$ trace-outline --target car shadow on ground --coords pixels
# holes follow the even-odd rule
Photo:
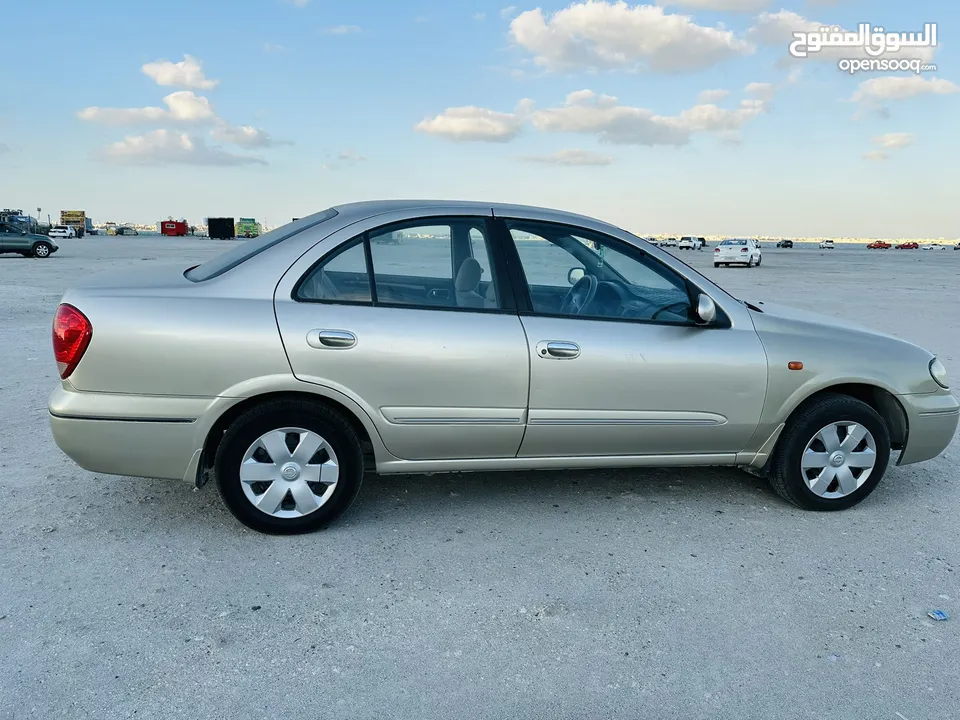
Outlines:
[[[453,473],[430,475],[380,475],[368,472],[359,495],[349,510],[330,528],[376,527],[386,521],[412,527],[421,523],[468,521],[503,528],[565,515],[572,521],[622,518],[622,512],[636,513],[637,520],[666,513],[709,514],[720,512],[752,517],[763,511],[782,512],[785,518],[812,515],[828,518],[836,513],[809,513],[799,510],[776,495],[765,480],[727,466],[703,468],[651,468],[602,471],[588,470]],[[135,524],[137,532],[192,530],[204,528],[216,533],[251,533],[229,514],[212,482],[200,490],[181,482],[95,475],[96,501],[85,509],[94,510],[103,525],[121,532]],[[901,503],[936,504],[937,487],[944,469],[890,468],[877,490],[861,504],[847,512],[887,512]]]

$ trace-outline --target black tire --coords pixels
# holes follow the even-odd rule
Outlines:
[[[882,417],[871,407],[865,403],[849,396],[831,393],[822,396],[801,407],[788,421],[778,442],[770,467],[769,482],[776,493],[793,504],[805,510],[834,511],[847,509],[859,503],[872,493],[885,473],[890,457],[890,438],[888,429]],[[863,425],[872,434],[876,444],[876,460],[870,476],[862,486],[847,496],[833,499],[818,496],[808,486],[801,471],[801,456],[810,440],[823,428],[832,423],[850,421]]]
[[[363,480],[363,456],[359,438],[349,423],[338,413],[320,404],[297,400],[283,400],[267,403],[252,409],[241,416],[230,425],[217,450],[215,461],[215,476],[219,492],[231,514],[247,527],[263,533],[282,535],[308,533],[323,529],[341,516],[350,506],[358,495]],[[269,431],[292,426],[316,432],[330,445],[337,457],[340,473],[335,490],[326,502],[315,511],[297,518],[276,518],[261,511],[250,502],[244,493],[239,473],[239,468],[246,450],[260,437]]]
[[[52,250],[52,246],[45,242],[39,242],[34,245],[32,252],[33,256],[37,258],[48,258],[50,255]]]
[[[756,265],[759,268],[762,262],[762,254],[758,259]]]
[[[720,267],[720,263],[715,262],[714,265],[715,268],[719,268]]]

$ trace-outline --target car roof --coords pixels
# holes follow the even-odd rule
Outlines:
[[[458,209],[468,208],[486,212],[491,211],[495,215],[506,215],[512,212],[531,212],[555,214],[557,218],[576,219],[607,223],[597,218],[554,208],[513,203],[490,202],[459,200],[425,199],[372,200],[347,203],[332,206],[339,214],[357,217],[370,217],[389,212],[408,210],[415,210],[420,208],[441,209],[445,208]]]

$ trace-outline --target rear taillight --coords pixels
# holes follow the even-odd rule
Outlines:
[[[719,248],[715,248],[714,252],[717,253],[721,252],[720,251],[720,248],[718,247]]]
[[[69,377],[79,363],[89,344],[92,334],[92,326],[87,317],[76,308],[67,304],[60,304],[56,312],[53,323],[52,336],[54,353],[60,375],[63,380]]]
[[[741,252],[748,252],[748,248],[743,248],[742,247]]]

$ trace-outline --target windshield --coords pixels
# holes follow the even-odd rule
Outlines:
[[[746,240],[725,240],[721,242],[721,245],[728,246],[744,246],[747,244]]]
[[[194,282],[202,282],[218,276],[234,268],[260,253],[305,229],[313,227],[334,217],[339,213],[331,208],[319,214],[311,223],[301,227],[295,227],[293,223],[285,225],[241,244],[222,254],[215,257],[208,261],[186,271],[183,276]]]

